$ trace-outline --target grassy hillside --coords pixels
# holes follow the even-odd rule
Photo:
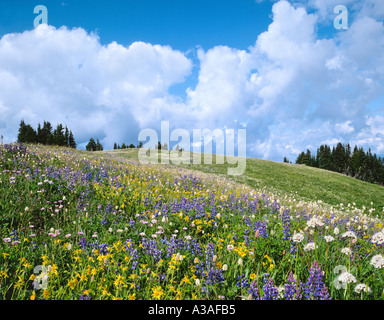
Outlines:
[[[339,206],[341,202],[345,206],[351,205],[360,208],[364,206],[368,208],[375,207],[375,213],[382,213],[384,205],[384,187],[359,180],[338,173],[302,165],[298,165],[248,158],[246,164],[246,170],[244,174],[240,176],[233,176],[227,175],[228,164],[220,165],[215,165],[215,155],[213,155],[213,165],[207,165],[203,164],[179,165],[181,167],[224,176],[234,181],[248,185],[257,190],[263,189],[269,192],[293,194],[299,199],[314,201],[320,200],[334,206]],[[137,159],[137,149],[104,151],[104,154],[110,154],[116,156],[133,159]]]
[[[298,196],[286,197],[274,192],[268,193],[255,190],[244,184],[235,183],[225,175],[225,166],[201,166],[199,171],[168,165],[146,165],[137,161],[137,150],[101,152],[90,152],[50,146],[0,145],[0,271],[0,300],[103,300],[107,299],[170,300],[233,300],[238,299],[273,300],[384,299],[383,221],[366,214],[368,210],[343,210],[314,202],[297,201]],[[307,188],[308,195],[340,199],[351,190],[358,201],[367,201],[353,189],[356,180],[315,169],[250,159],[245,176],[236,178],[258,187],[270,184],[284,191],[299,191]],[[361,187],[367,195],[373,186],[361,183]],[[204,173],[203,171],[221,172],[221,175]],[[332,190],[322,194],[313,189]],[[346,272],[339,274],[334,271],[341,268]]]

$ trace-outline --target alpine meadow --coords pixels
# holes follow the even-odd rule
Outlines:
[[[329,317],[329,303],[384,300],[384,2],[380,0],[317,1],[309,0],[204,0],[78,1],[74,0],[26,1],[3,0],[0,10],[0,301],[17,300],[38,308],[43,315],[50,301],[94,300],[81,305],[108,300],[124,300],[122,314],[137,317],[205,315],[245,318],[247,306],[252,317],[260,316],[260,306],[273,315],[276,309],[265,300],[277,300],[288,315],[287,304],[296,308],[294,299],[305,305],[308,300],[328,300],[324,309]],[[85,307],[86,311],[115,310],[119,301],[111,307]],[[70,307],[65,307],[74,317],[79,315]],[[343,312],[352,307],[339,305]]]

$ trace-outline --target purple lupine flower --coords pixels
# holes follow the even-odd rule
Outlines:
[[[225,279],[223,275],[223,271],[224,270],[212,267],[211,267],[209,271],[208,271],[206,283],[208,284],[213,283],[211,284],[222,283],[226,280]]]
[[[330,300],[329,294],[327,288],[323,282],[323,273],[318,265],[317,261],[314,261],[312,267],[311,267],[309,272],[310,274],[308,279],[303,288],[305,298],[311,300]]]
[[[88,244],[87,239],[84,237],[83,237],[79,240],[78,245],[80,245],[84,251],[85,248],[86,250],[86,248]]]
[[[293,274],[290,271],[287,281],[286,285],[285,283],[284,298],[287,300],[297,300],[302,298],[302,296],[300,293],[300,287],[297,283],[296,279],[295,279]]]
[[[147,255],[152,256],[156,262],[160,261],[160,260],[162,257],[162,252],[163,251],[159,250],[157,241],[153,240],[147,240],[147,238],[143,238],[142,241],[143,249]]]
[[[279,294],[278,288],[275,286],[272,278],[268,278],[269,276],[269,274],[268,273],[264,275],[263,280],[264,284],[263,288],[264,296],[262,299],[263,300],[278,300]]]
[[[297,252],[297,246],[295,242],[291,241],[290,253],[293,255],[295,255]]]
[[[267,230],[267,226],[265,222],[266,221],[259,220],[254,223],[254,231],[255,233],[258,229],[259,231],[259,236],[262,237],[268,237]]]
[[[250,244],[249,236],[245,235],[242,237],[244,237],[244,241],[246,246],[248,247]]]
[[[249,291],[248,289],[248,293],[250,293],[252,301],[253,300],[260,300],[259,290],[257,284],[257,282],[255,281],[253,281],[250,286]]]
[[[242,275],[237,277],[238,282],[236,283],[236,287],[237,286],[242,289],[243,288],[245,288],[249,286],[248,280],[244,273],[242,273]]]
[[[290,238],[291,234],[290,230],[291,224],[290,217],[290,213],[289,209],[287,209],[283,212],[282,221],[283,219],[283,224],[284,240],[288,240]]]
[[[79,298],[81,300],[92,300],[92,298],[88,296],[88,295],[83,293]],[[83,292],[85,291],[84,289]]]
[[[195,266],[196,270],[194,275],[200,275],[206,279],[205,284],[222,284],[225,280],[222,269],[217,268],[216,264],[214,261],[215,252],[214,254],[214,243],[208,243],[205,254],[205,260],[203,260]],[[209,293],[208,289],[207,287],[203,287],[204,292]]]

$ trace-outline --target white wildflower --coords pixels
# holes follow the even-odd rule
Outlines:
[[[341,248],[341,252],[349,256],[350,256],[352,252],[350,248],[346,247],[342,249]]]
[[[378,255],[373,256],[370,263],[372,265],[376,268],[380,269],[384,267],[384,260],[383,256],[378,254]]]
[[[352,282],[356,283],[357,281],[356,279],[351,273],[347,272],[343,272],[342,274],[338,276],[338,280],[343,283],[352,283]]]
[[[380,232],[379,232],[373,235],[371,239],[371,242],[380,245],[384,243],[384,232],[382,231]]]
[[[334,234],[337,235],[338,235],[340,231],[339,230],[336,226],[334,229]]]
[[[305,238],[304,237],[301,233],[295,233],[292,237],[292,241],[296,243],[298,243],[303,242],[301,241]]]
[[[227,248],[230,252],[231,251],[234,249],[234,246],[230,244],[230,245],[227,246]]]
[[[311,251],[316,249],[317,247],[314,242],[313,242],[306,244],[304,247],[304,251]]]
[[[352,231],[349,231],[345,232],[343,235],[342,233],[342,238],[348,238],[346,237],[355,239],[357,238],[356,234]]]
[[[325,236],[324,237],[324,238],[326,242],[330,242],[334,241],[334,237],[333,237],[329,235]]]
[[[321,226],[325,225],[324,224],[318,217],[313,217],[308,221],[307,222],[307,226],[314,228],[317,226],[321,227]]]
[[[357,293],[361,293],[362,291],[367,292],[371,292],[371,289],[365,284],[357,284],[354,290]]]

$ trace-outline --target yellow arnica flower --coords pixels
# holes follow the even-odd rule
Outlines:
[[[117,287],[121,286],[119,285],[124,285],[124,277],[119,275],[118,275],[115,281],[114,280],[114,285]]]
[[[152,297],[156,299],[160,299],[161,297],[164,293],[164,292],[160,286],[156,286],[158,287],[152,289],[153,291]]]
[[[73,291],[76,285],[77,285],[78,281],[75,277],[72,281],[68,280],[68,285]]]
[[[87,280],[87,276],[84,274],[83,273],[80,277],[80,281],[86,281]]]
[[[48,290],[44,289],[43,292],[43,298],[48,299],[50,295]]]
[[[131,294],[128,296],[129,301],[130,300],[135,300],[136,298],[135,293]]]
[[[36,295],[35,297],[35,292],[34,290],[31,296],[30,295],[30,300],[35,300]]]
[[[107,289],[108,288],[104,287],[102,293],[102,295],[109,295],[107,296],[111,295],[107,290]]]

